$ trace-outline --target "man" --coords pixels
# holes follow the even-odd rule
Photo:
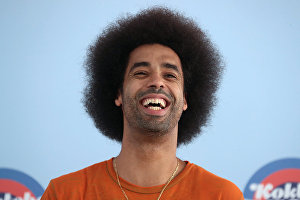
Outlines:
[[[176,158],[176,150],[179,145],[190,142],[199,133],[201,128],[206,122],[214,103],[214,95],[217,88],[222,68],[219,55],[209,40],[193,21],[177,13],[165,8],[152,8],[141,12],[135,16],[124,18],[109,26],[98,38],[94,45],[90,47],[87,61],[88,85],[85,92],[85,103],[86,109],[93,119],[97,128],[105,135],[112,139],[122,142],[121,152],[117,157],[91,166],[79,171],[55,179],[51,181],[42,198],[43,200],[58,199],[167,199],[243,200],[242,192],[232,183],[213,174],[194,164]]]

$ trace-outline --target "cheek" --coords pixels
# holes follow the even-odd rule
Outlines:
[[[174,84],[171,88],[175,89],[174,90],[175,93],[176,91],[177,96],[184,96],[184,90],[183,85],[181,82],[179,83]]]
[[[127,95],[130,96],[134,95],[140,90],[141,90],[144,84],[142,81],[133,80],[129,81],[128,81],[125,88],[125,86],[123,87],[124,93],[125,91]]]
[[[123,103],[127,103],[126,102],[128,103],[129,99],[131,102],[134,98],[135,100],[136,93],[136,89],[133,85],[129,84],[127,84],[126,87],[123,87]]]
[[[179,103],[184,102],[184,94],[182,88],[178,87],[174,87],[176,86],[172,87],[170,91],[171,93],[175,98],[178,104]]]

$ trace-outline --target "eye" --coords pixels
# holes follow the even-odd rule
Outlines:
[[[164,75],[166,78],[171,79],[177,79],[177,76],[171,73],[168,73]]]
[[[147,76],[147,72],[145,71],[136,71],[138,72],[134,72],[133,75],[136,77],[141,78]]]

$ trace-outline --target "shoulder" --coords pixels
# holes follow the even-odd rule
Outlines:
[[[61,176],[52,180],[53,184],[58,185],[62,185],[60,184],[67,185],[72,184],[74,187],[75,185],[73,184],[79,183],[81,184],[85,182],[93,182],[94,179],[99,176],[103,175],[103,171],[104,173],[106,170],[106,161],[104,161],[87,167],[83,169]]]
[[[238,200],[243,199],[243,197],[242,193],[238,187],[232,182],[228,180],[218,176],[212,173],[197,165],[193,164],[191,164],[191,170],[190,172],[192,176],[197,178],[195,178],[200,187],[210,195],[214,194],[215,195],[215,199],[222,199]]]
[[[67,199],[81,199],[77,197],[81,197],[84,196],[85,191],[88,186],[89,185],[93,185],[98,180],[105,176],[107,168],[106,165],[107,165],[107,161],[103,161],[103,162],[98,163],[85,168],[78,171],[67,174],[51,180],[44,194],[43,195],[42,199],[48,200],[53,199],[64,199],[68,197]]]

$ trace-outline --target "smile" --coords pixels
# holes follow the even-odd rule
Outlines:
[[[151,115],[158,116],[162,116],[166,114],[168,112],[171,102],[165,95],[161,94],[152,94],[152,93],[145,96],[140,100],[140,104],[146,114]]]
[[[147,99],[143,99],[142,104],[144,107],[149,109],[156,110],[160,110],[165,108],[166,106],[166,101],[164,99],[158,98],[145,98]]]

